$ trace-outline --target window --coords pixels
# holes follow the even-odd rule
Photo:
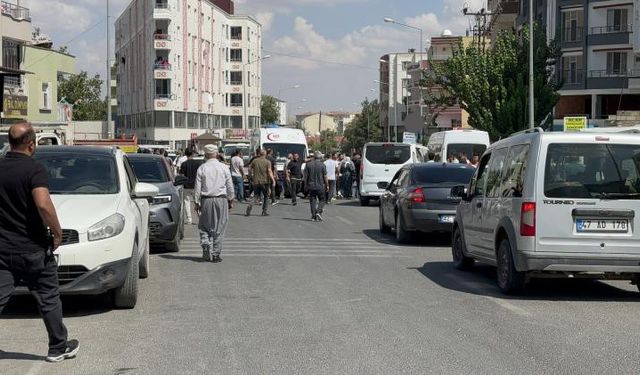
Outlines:
[[[230,61],[233,62],[241,62],[243,61],[242,56],[242,49],[231,49],[230,52]]]
[[[520,145],[511,147],[509,154],[506,160],[505,172],[504,172],[501,184],[501,195],[505,197],[522,197],[524,183],[524,179],[527,163],[529,149],[529,145]]]
[[[607,9],[607,32],[622,32],[631,31],[628,24],[628,9]]]
[[[627,52],[607,52],[607,74],[612,75],[626,75],[627,71]]]
[[[567,11],[562,12],[562,23],[563,27],[562,34],[562,42],[576,42],[582,40],[582,35],[584,24],[584,13],[582,9],[573,10]]]
[[[485,192],[485,185],[487,178],[488,172],[487,174],[488,165],[491,159],[491,154],[486,154],[482,159],[478,168],[478,172],[474,180],[472,180],[472,185],[471,189],[474,197],[483,197]]]
[[[385,145],[375,145],[367,146],[366,148],[364,157],[371,163],[376,164],[381,164],[396,165],[403,164],[410,159],[411,155],[410,145],[383,144]]]
[[[242,40],[242,27],[232,27],[230,28],[231,38],[233,40]]]
[[[230,97],[231,107],[241,107],[243,104],[243,98],[242,94],[231,94]]]
[[[242,72],[240,71],[231,71],[230,74],[230,84],[233,85],[242,85]]]
[[[472,178],[475,172],[474,168],[461,166],[453,168],[449,167],[429,168],[417,166],[413,168],[413,177],[417,185],[418,184],[429,184],[468,185]]]
[[[505,160],[507,152],[507,148],[503,148],[494,152],[492,156],[492,161],[490,165],[487,173],[486,196],[489,197],[498,197],[500,194],[500,179],[502,172],[504,168]]]
[[[41,91],[42,89],[42,104],[41,109],[48,110],[52,109],[51,108],[51,92],[50,83],[46,82],[44,82],[43,81]]]
[[[3,38],[2,43],[2,66],[4,67],[19,70],[23,59],[21,45],[19,42],[9,39]],[[6,86],[10,86],[17,87],[21,86],[21,77],[17,77],[7,76],[5,79]]]
[[[566,56],[562,57],[563,80],[565,84],[575,84],[583,82],[583,59],[582,55],[574,55],[572,56]]]

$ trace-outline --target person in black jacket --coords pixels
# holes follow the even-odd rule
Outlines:
[[[202,165],[203,161],[201,160],[194,160],[192,150],[188,150],[184,152],[187,157],[187,161],[183,162],[180,168],[180,174],[184,176],[188,179],[184,186],[184,190],[183,194],[184,200],[183,206],[184,206],[186,222],[188,224],[192,224],[192,212],[193,208],[192,206],[194,186],[198,168]]]

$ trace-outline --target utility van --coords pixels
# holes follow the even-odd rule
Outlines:
[[[466,157],[470,162],[475,155],[478,159],[484,152],[490,144],[488,132],[469,129],[456,130],[444,131],[432,134],[430,137],[427,145],[428,151],[434,153],[436,162],[445,162],[454,160],[458,160],[462,157]]]

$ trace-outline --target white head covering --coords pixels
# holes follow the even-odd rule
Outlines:
[[[205,154],[209,155],[218,153],[218,147],[215,145],[209,144],[204,146],[204,150]]]

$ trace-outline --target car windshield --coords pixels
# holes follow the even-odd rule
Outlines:
[[[545,196],[553,198],[598,198],[637,199],[640,195],[640,145],[606,144],[550,144],[548,150],[545,178]]]
[[[244,156],[246,156],[250,154],[250,148],[247,144],[247,146],[225,146],[224,149],[224,154],[228,156],[232,156],[235,152],[236,150],[240,150]]]
[[[475,168],[441,168],[413,167],[413,177],[416,184],[432,184],[455,185],[465,185],[469,183],[475,171]]]
[[[411,156],[410,145],[384,144],[385,145],[367,145],[366,148],[364,157],[370,162],[374,164],[403,164],[409,160]]]
[[[273,150],[273,156],[278,160],[286,160],[289,154],[297,154],[301,155],[301,159],[306,153],[306,149],[305,145],[301,144],[275,143],[266,143],[262,145],[264,149],[269,149],[269,148]]]
[[[487,146],[483,144],[476,144],[456,143],[452,143],[447,145],[447,160],[450,161],[454,158],[458,159],[465,158],[470,161],[474,155],[480,157],[486,150]]]
[[[139,181],[147,183],[162,183],[170,181],[170,179],[165,166],[160,158],[137,158],[131,157],[129,160]]]
[[[106,194],[116,194],[119,190],[117,169],[115,160],[112,156],[56,152],[52,153],[41,152],[36,154],[36,157],[47,169],[51,194],[101,195]]]

